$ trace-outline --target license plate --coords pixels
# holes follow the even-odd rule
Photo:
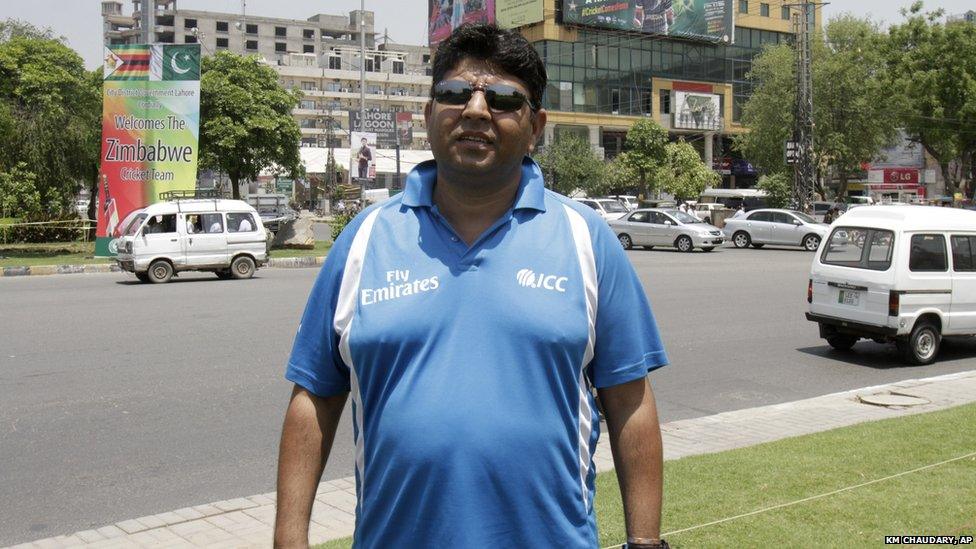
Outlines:
[[[860,291],[844,290],[840,290],[838,297],[838,303],[844,305],[857,306],[859,305]]]

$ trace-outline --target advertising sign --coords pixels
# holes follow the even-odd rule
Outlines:
[[[384,148],[391,148],[395,146],[397,138],[397,131],[395,119],[395,113],[391,111],[365,111],[365,124],[361,119],[361,112],[357,110],[349,110],[350,131],[363,132],[376,134],[376,140],[373,145],[378,144]]]
[[[409,146],[413,140],[413,118],[412,113],[406,112],[398,112],[396,115],[396,123],[398,135],[398,143],[402,146]]]
[[[720,95],[678,91],[674,93],[676,106],[672,127],[680,129],[707,130],[716,131],[722,129],[722,121],[720,115]]]
[[[465,23],[495,23],[495,0],[428,0],[428,14],[429,46],[434,47],[449,36],[453,30]]]
[[[200,80],[200,45],[113,45],[105,49],[102,133],[98,206],[97,211],[96,256],[116,255],[112,245],[117,234],[122,228],[117,225],[131,212],[157,201],[160,192],[178,190],[193,190],[196,185],[198,155]]]
[[[499,27],[509,29],[543,21],[543,0],[495,0],[495,11],[496,23]]]
[[[872,169],[887,168],[922,168],[924,165],[924,152],[921,144],[911,141],[903,132],[899,132],[898,138],[892,146],[883,149],[879,154],[877,159],[870,163]]]
[[[367,184],[376,177],[376,152],[377,134],[368,132],[354,132],[350,134],[351,138],[350,149],[350,177],[353,182],[357,182],[361,184]]]
[[[665,35],[684,38],[731,43],[734,32],[732,0],[562,0],[563,23]]]

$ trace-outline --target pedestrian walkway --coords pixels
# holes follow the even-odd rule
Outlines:
[[[728,412],[715,415],[667,423],[662,426],[665,459],[670,460],[695,455],[719,452],[866,422],[940,410],[976,401],[976,370],[931,378],[907,381],[832,394],[799,401]],[[91,547],[95,548],[134,547],[267,547],[271,545],[275,508],[275,493],[270,493],[181,509],[156,515],[127,520],[100,528],[14,546],[20,548]],[[311,519],[310,541],[318,543],[349,536],[353,533],[356,499],[354,479],[350,477],[320,483]],[[597,472],[611,470],[613,465],[607,436],[602,436],[595,457]]]

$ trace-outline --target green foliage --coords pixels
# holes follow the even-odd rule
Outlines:
[[[721,181],[721,177],[709,167],[705,165],[695,148],[682,140],[677,142],[669,143],[666,147],[666,163],[663,168],[659,170],[659,177],[663,190],[680,200],[697,198],[706,187],[716,185]]]
[[[82,239],[84,226],[75,213],[52,214],[40,213],[21,218],[16,225],[0,226],[0,241],[14,243],[37,243],[72,242]],[[29,223],[36,223],[38,224],[26,225]]]
[[[618,156],[605,165],[604,182],[603,188],[597,194],[601,195],[618,194],[627,194],[635,189],[639,177],[636,171],[621,158],[621,156]]]
[[[233,197],[239,198],[238,182],[256,178],[262,170],[274,167],[294,178],[304,175],[299,154],[300,130],[297,123],[291,116],[291,110],[299,104],[300,93],[281,88],[275,70],[261,62],[257,56],[241,56],[227,52],[217,52],[214,56],[203,58],[201,84],[200,167],[225,172],[233,183]]]
[[[596,157],[588,142],[577,136],[570,135],[559,138],[541,154],[536,159],[542,169],[548,187],[557,192],[567,196],[578,190],[582,190],[591,195],[600,193],[594,192],[603,185],[604,161]]]
[[[887,64],[886,87],[902,92],[893,96],[887,103],[899,113],[899,123],[910,137],[920,143],[939,164],[946,182],[947,193],[958,192],[967,179],[973,181],[976,177],[976,94],[976,25],[961,22],[946,24],[940,22],[941,12],[922,14],[922,2],[917,2],[904,14],[908,17],[903,24],[890,27],[886,53]],[[969,185],[970,197],[975,185]]]
[[[101,107],[100,79],[96,80],[84,67],[82,59],[72,50],[59,41],[48,38],[49,34],[29,26],[13,25],[8,20],[0,28],[0,172],[9,171],[18,163],[25,162],[36,176],[36,188],[46,209],[51,212],[68,211],[80,184],[96,179],[98,165]]]
[[[785,208],[790,204],[792,197],[792,182],[791,177],[783,173],[778,173],[774,174],[761,176],[757,184],[757,188],[764,191],[768,194],[766,200],[769,207],[778,208]]]
[[[0,171],[0,214],[4,217],[24,217],[40,215],[42,208],[41,195],[37,189],[36,182],[37,178],[35,174],[27,170],[27,164],[19,163],[6,172]]]
[[[17,37],[33,39],[56,40],[63,42],[67,41],[64,37],[55,35],[52,29],[48,28],[41,28],[25,21],[13,19],[7,19],[0,22],[0,43],[5,42]]]
[[[666,161],[666,147],[669,142],[668,131],[651,119],[640,119],[628,129],[625,145],[625,152],[620,155],[620,162],[624,163],[633,173],[637,174],[637,183],[646,196],[660,189],[660,183],[657,179],[657,173]]]
[[[338,238],[342,231],[355,216],[355,212],[341,212],[333,215],[330,225],[333,243]]]

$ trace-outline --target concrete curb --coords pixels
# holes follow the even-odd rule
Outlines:
[[[34,276],[41,275],[84,274],[118,272],[122,272],[117,264],[86,264],[82,265],[51,265],[29,266],[16,266],[0,268],[0,277]],[[272,268],[308,268],[321,266],[324,262],[326,256],[304,256],[302,257],[272,258],[268,262],[265,267]]]
[[[976,370],[923,379],[914,379],[831,394],[799,401],[721,413],[716,415],[672,422],[662,425],[665,460],[673,460],[695,455],[715,453],[862,423],[935,411],[976,402]],[[100,528],[13,546],[32,549],[72,547],[266,547],[271,546],[275,513],[275,492],[229,500],[123,521]],[[354,476],[320,483],[317,491],[310,524],[310,543],[315,544],[351,536],[355,525],[356,492]],[[892,393],[915,396],[927,403],[915,406],[887,407],[862,403],[859,397]],[[612,470],[613,466],[608,437],[603,435],[593,458],[597,472]]]

